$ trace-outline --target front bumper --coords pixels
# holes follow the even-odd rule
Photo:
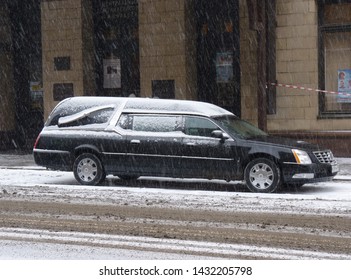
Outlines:
[[[309,164],[283,163],[282,170],[283,179],[285,183],[300,183],[319,182],[328,181],[332,180],[339,170],[339,166],[336,163],[334,164],[315,163]]]

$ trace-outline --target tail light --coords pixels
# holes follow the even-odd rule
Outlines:
[[[40,133],[37,137],[35,142],[34,145],[33,149],[36,149],[38,143],[40,138]]]

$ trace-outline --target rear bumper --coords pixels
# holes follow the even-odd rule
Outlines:
[[[323,163],[315,164],[317,163],[302,165],[304,164],[288,163],[284,163],[282,170],[283,175],[283,179],[285,183],[304,183],[321,182],[328,181],[332,180],[339,170],[338,164],[321,164]]]
[[[46,167],[50,169],[57,170],[68,171],[72,171],[73,167],[73,160],[71,156],[70,152],[66,151],[55,150],[35,149],[33,151],[34,160],[37,165]]]

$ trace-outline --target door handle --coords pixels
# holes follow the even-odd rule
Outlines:
[[[192,142],[187,142],[186,145],[189,146],[196,146],[196,143]]]
[[[132,144],[140,144],[140,140],[136,139],[133,139],[129,142]]]

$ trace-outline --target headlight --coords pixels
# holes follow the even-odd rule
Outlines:
[[[292,149],[292,152],[294,156],[297,163],[300,164],[311,164],[312,162],[307,152],[300,150],[296,149]]]

